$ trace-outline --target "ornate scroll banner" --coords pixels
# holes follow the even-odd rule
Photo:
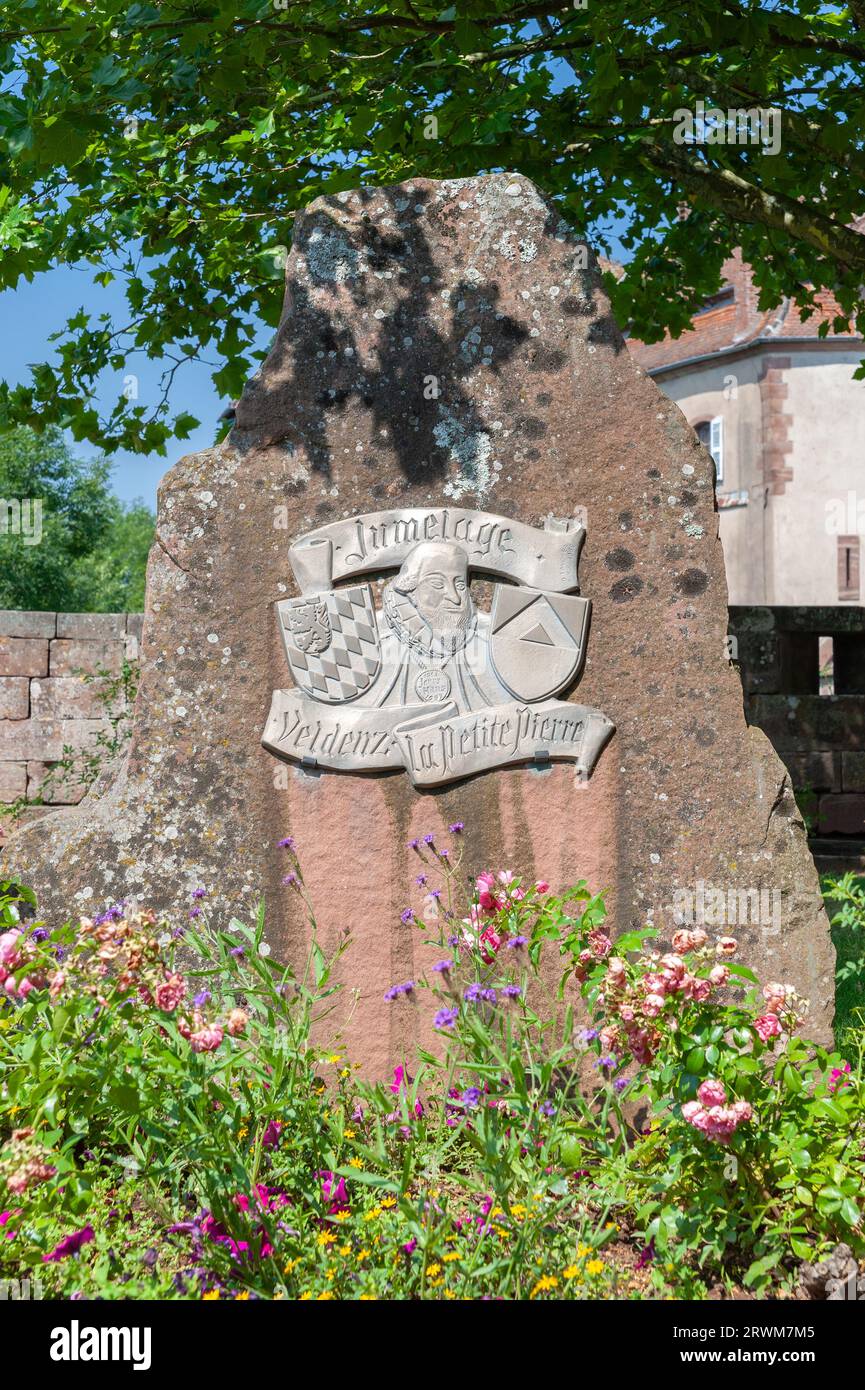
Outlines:
[[[302,596],[276,604],[294,690],[275,690],[262,743],[274,755],[313,768],[366,771],[406,768],[415,786],[430,787],[507,764],[568,759],[587,777],[615,727],[601,711],[552,699],[579,677],[588,638],[591,602],[568,590],[578,590],[578,558],[586,531],[572,520],[549,519],[543,530],[485,513],[433,508],[376,513],[329,525],[301,538],[289,552]],[[516,579],[519,585],[495,585],[491,613],[478,612],[470,594],[470,570]],[[369,583],[332,587],[335,580],[399,565],[399,573],[385,586],[382,609],[377,611]]]

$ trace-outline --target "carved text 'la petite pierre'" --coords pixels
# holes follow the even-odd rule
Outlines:
[[[290,548],[290,559],[302,596],[276,604],[295,689],[275,690],[262,744],[275,755],[313,767],[370,771],[405,767],[416,786],[433,786],[504,764],[567,758],[588,776],[614,727],[601,711],[551,699],[577,680],[585,653],[591,602],[578,595],[578,562],[585,531],[573,521],[549,518],[543,530],[496,516],[453,507],[381,512],[337,522],[310,533]],[[514,581],[495,585],[490,614],[478,612],[470,592],[471,570]],[[369,583],[333,585],[354,575],[395,568],[399,571],[385,587],[381,611],[376,609]]]

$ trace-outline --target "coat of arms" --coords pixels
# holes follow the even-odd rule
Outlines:
[[[542,531],[499,517],[453,509],[420,509],[405,513],[379,513],[332,524],[297,541],[290,553],[302,595],[276,604],[295,691],[275,691],[263,743],[275,755],[302,763],[354,771],[405,767],[417,785],[434,785],[505,763],[568,757],[587,775],[614,727],[600,711],[553,699],[578,679],[585,653],[591,604],[578,594],[578,558],[585,532],[575,524],[552,519]],[[517,582],[495,584],[491,613],[479,611],[470,592],[472,570]],[[370,583],[333,584],[358,573],[398,569],[384,587],[381,610],[376,611]]]

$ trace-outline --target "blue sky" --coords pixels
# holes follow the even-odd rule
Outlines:
[[[121,281],[104,288],[93,283],[94,267],[56,269],[38,276],[30,284],[22,281],[16,289],[0,293],[0,378],[14,385],[29,380],[28,364],[47,360],[53,347],[47,340],[82,306],[93,315],[107,311],[121,324],[128,315]],[[185,364],[176,375],[171,399],[174,411],[187,410],[203,422],[187,441],[169,441],[167,457],[115,454],[114,487],[120,497],[129,501],[140,498],[155,509],[157,484],[162,475],[181,455],[211,445],[218,417],[227,402],[220,399],[212,383],[210,366],[200,362]],[[141,356],[131,361],[126,369],[139,377],[139,404],[155,403],[160,396],[159,381],[164,365]],[[107,412],[123,389],[123,380],[110,372],[100,382],[99,406]],[[93,456],[99,451],[87,443],[73,444],[76,453],[82,457]]]

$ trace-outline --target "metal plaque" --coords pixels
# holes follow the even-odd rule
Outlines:
[[[491,514],[446,507],[376,513],[330,524],[299,539],[288,552],[301,595],[276,604],[295,689],[275,691],[262,742],[276,756],[311,767],[357,771],[405,768],[416,786],[434,786],[501,765],[566,758],[588,776],[615,726],[601,711],[551,698],[576,682],[585,656],[591,603],[578,595],[578,558],[586,532],[573,521],[549,518],[543,530]],[[479,612],[470,593],[472,571],[512,581],[495,585],[491,613]],[[356,575],[395,568],[399,571],[384,587],[382,608],[375,610],[370,584],[333,584]]]

